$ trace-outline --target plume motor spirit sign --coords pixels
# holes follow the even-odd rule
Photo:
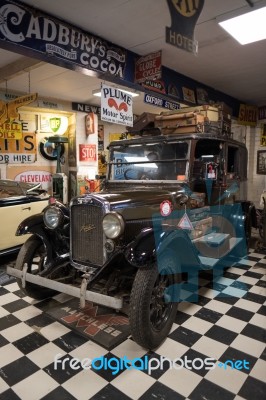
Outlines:
[[[60,20],[24,5],[12,0],[8,1],[0,0],[0,41],[5,42],[5,48],[13,50],[16,49],[33,56],[37,52],[39,57],[46,61],[59,65],[72,69],[80,69],[81,67],[103,73],[106,73],[123,79],[126,59],[126,51],[117,47]]]
[[[113,123],[120,124],[128,126],[133,126],[132,96],[118,89],[103,84],[101,91],[101,120],[106,121]]]

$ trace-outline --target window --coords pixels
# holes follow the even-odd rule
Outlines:
[[[180,180],[184,180],[187,174],[187,165],[189,146],[188,141],[179,141],[181,142],[167,143],[138,144],[121,146],[116,146],[111,150],[110,171],[110,176],[111,180]]]

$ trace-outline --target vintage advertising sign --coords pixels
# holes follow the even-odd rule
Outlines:
[[[252,106],[244,104],[241,104],[240,106],[238,119],[238,123],[241,125],[255,126],[257,125],[258,109],[256,106]]]
[[[162,94],[166,94],[166,90],[164,82],[160,80],[147,80],[141,84],[143,85],[142,86],[152,91],[154,91]]]
[[[258,108],[258,120],[262,120],[266,119],[266,106],[262,106]]]
[[[144,97],[144,102],[158,107],[165,108],[171,110],[176,110],[180,109],[180,104],[175,102],[166,100],[162,98],[148,94],[145,94]]]
[[[260,142],[260,146],[261,146],[265,147],[266,145],[266,124],[261,124],[261,131]]]
[[[45,166],[32,168],[21,166],[13,166],[7,168],[7,178],[22,182],[31,183],[35,184],[40,182],[43,189],[52,192],[52,174],[54,174],[56,169],[55,167],[49,167]]]
[[[3,139],[8,139],[21,140],[22,138],[22,125],[20,122],[12,121],[10,122],[6,122],[1,125],[0,126],[0,138]]]
[[[80,144],[79,147],[79,161],[93,162],[97,161],[96,145],[94,144]]]
[[[20,120],[22,130],[20,139],[16,138],[7,138],[5,132],[2,136],[0,132],[0,164],[34,163],[36,159],[36,135],[35,130],[36,128],[34,120]]]
[[[142,83],[146,81],[147,80],[156,80],[161,78],[162,60],[162,52],[158,51],[139,58],[137,60],[135,63],[135,82],[138,83]]]
[[[195,94],[194,90],[192,90],[186,87],[182,87],[183,97],[186,102],[193,103],[195,104],[196,103]]]
[[[93,113],[99,115],[100,115],[100,111],[102,109],[98,106],[91,105],[87,104],[81,103],[72,102],[72,110],[87,113]]]
[[[5,42],[5,49],[9,45],[10,49],[14,49],[14,45],[26,51],[27,50],[29,55],[34,55],[37,51],[39,56],[46,62],[49,56],[49,61],[61,66],[63,62],[65,67],[72,69],[83,68],[109,74],[123,79],[126,60],[126,51],[116,46],[73,26],[40,11],[38,11],[13,0],[8,1],[1,0],[0,5],[1,24],[0,25],[0,41]]]
[[[198,53],[198,42],[194,38],[194,30],[198,19],[200,15],[204,5],[204,0],[167,0],[168,5],[171,17],[171,27],[166,27],[166,42],[176,47],[189,52],[196,54]]]
[[[63,134],[67,131],[68,127],[68,117],[63,115],[55,116],[52,114],[48,115],[41,115],[40,120],[40,131],[44,133],[50,133],[59,134],[59,135]]]
[[[101,120],[106,121],[113,123],[120,124],[128,126],[133,126],[132,96],[118,89],[102,84],[101,93]]]
[[[29,94],[19,97],[16,98],[6,103],[4,101],[0,100],[0,124],[1,124],[7,121],[18,120],[19,120],[19,117],[18,108],[24,106],[33,102],[37,99],[37,93],[33,93],[35,94]],[[0,32],[1,30],[1,23],[0,25]],[[0,13],[1,15],[1,10]]]

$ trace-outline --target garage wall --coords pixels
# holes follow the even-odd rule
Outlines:
[[[233,122],[234,139],[238,140],[245,143],[247,147],[248,151],[248,199],[252,201],[256,206],[256,207],[260,207],[260,197],[263,191],[266,190],[266,175],[257,174],[257,152],[260,150],[265,150],[266,152],[266,147],[261,146],[260,140],[261,138],[261,124],[266,123],[266,120],[261,122],[255,127],[239,125],[238,126],[237,122]]]

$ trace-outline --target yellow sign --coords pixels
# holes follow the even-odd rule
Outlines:
[[[37,99],[37,93],[33,93],[35,94],[30,94],[16,98],[16,99],[10,101],[10,102],[6,103],[1,100],[0,101],[0,125],[8,120],[12,120],[15,119],[19,120],[19,116],[18,109],[19,108],[33,102]]]
[[[244,104],[241,104],[240,107],[238,121],[239,124],[242,125],[256,126],[257,125],[258,109],[256,106],[252,106]]]
[[[0,163],[5,164],[4,163],[8,164],[23,163],[31,163],[35,162],[36,158],[36,133],[24,132],[22,134],[22,138],[19,140],[0,138]]]
[[[8,139],[21,140],[22,138],[22,124],[19,122],[12,121],[8,122],[3,123],[5,124],[0,125],[0,139]]]
[[[262,124],[261,127],[261,131],[260,146],[266,146],[266,124]]]
[[[122,133],[109,133],[109,140],[110,142],[120,140],[122,135]]]

